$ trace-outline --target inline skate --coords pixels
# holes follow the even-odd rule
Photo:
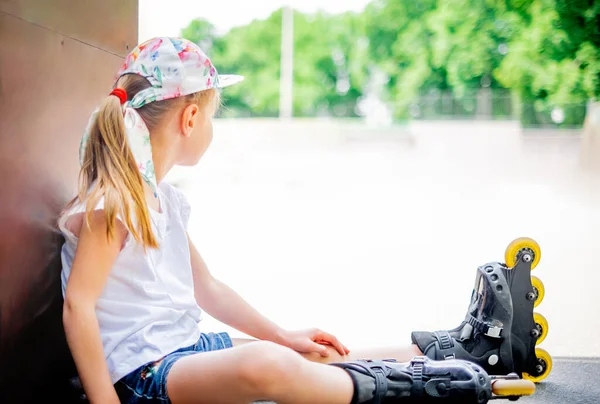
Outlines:
[[[548,335],[548,324],[545,317],[533,310],[544,300],[545,288],[540,279],[530,274],[540,261],[541,251],[537,242],[530,238],[522,237],[510,243],[505,252],[505,263],[491,262],[478,268],[470,304],[465,318],[459,326],[451,330],[430,332],[418,331],[411,334],[412,343],[417,345],[423,354],[435,360],[454,359],[463,359],[479,364],[490,374],[505,375],[513,372],[523,378],[537,383],[547,377],[552,367],[552,359],[544,349],[536,348]]]
[[[424,356],[413,357],[411,362],[400,363],[393,360],[374,361],[370,360],[362,360],[331,364],[347,371],[353,381],[354,391],[351,404],[407,403],[486,404],[490,399],[505,398],[513,400],[525,395],[532,395],[535,391],[535,383],[519,379],[516,374],[501,376],[491,376],[480,366],[472,362],[456,359],[452,360],[436,361]]]

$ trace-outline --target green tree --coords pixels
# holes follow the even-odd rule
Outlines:
[[[219,39],[216,33],[216,30],[213,24],[206,20],[198,18],[191,21],[188,26],[181,31],[181,36],[196,43],[208,54],[212,54],[213,47]]]
[[[522,108],[523,123],[548,120],[549,111],[558,106],[566,108],[565,125],[583,121],[582,107],[589,99],[600,96],[600,3],[589,0],[437,0],[374,0],[360,13],[327,14],[319,13],[308,15],[295,11],[294,28],[294,85],[293,100],[295,116],[312,116],[322,114],[338,116],[354,116],[356,103],[364,93],[370,78],[377,70],[389,76],[384,96],[397,118],[406,117],[409,105],[430,89],[449,90],[458,98],[485,83],[491,87],[509,89]],[[226,90],[226,114],[272,116],[278,115],[281,25],[281,9],[267,17],[233,29],[221,37],[216,36],[214,27],[205,20],[194,20],[181,34],[205,47],[221,73],[231,72],[245,75],[246,82]]]
[[[366,79],[365,60],[367,56],[367,48],[361,16],[355,13],[345,13],[337,16],[320,13],[310,15],[294,12],[294,70],[293,107],[295,116],[313,116],[320,113],[343,116],[354,115],[354,106]],[[220,72],[234,72],[245,76],[246,80],[240,85],[228,88],[225,93],[226,107],[223,114],[277,116],[279,107],[279,90],[281,23],[282,10],[277,10],[265,20],[256,20],[245,26],[235,28],[220,38],[214,37],[214,28],[203,20],[194,20],[181,35],[199,44],[203,41],[211,45],[211,56]],[[362,42],[356,39],[364,38]]]
[[[224,74],[231,73],[243,75],[245,79],[241,84],[227,88],[224,92],[224,107],[220,113],[224,116],[249,116],[253,115],[268,116],[277,116],[279,107],[279,67],[281,32],[281,11],[277,10],[265,20],[255,20],[247,25],[233,28],[223,36],[216,37],[212,26],[201,20],[195,20],[182,31],[182,36],[201,45],[203,41],[211,41],[211,50],[207,52],[219,72]]]
[[[424,22],[435,9],[437,2],[433,0],[412,1],[396,0],[378,0],[369,4],[364,11],[365,27],[369,42],[369,55],[371,65],[387,74],[389,80],[387,85],[389,102],[396,117],[405,117],[408,105],[414,101],[423,89],[436,88],[447,88],[446,69],[434,66],[431,42],[433,32]]]
[[[447,71],[447,84],[457,96],[463,95],[467,89],[480,88],[483,79],[488,78],[493,79],[492,73],[501,63],[508,49],[508,44],[516,33],[520,31],[520,19],[513,13],[508,10],[504,3],[491,0],[446,0],[442,5],[427,15],[427,26],[431,32],[432,64],[434,68]],[[495,80],[490,80],[489,87],[501,87]]]
[[[553,0],[534,0],[530,2],[514,2],[514,9],[519,16],[522,28],[508,45],[508,54],[495,72],[495,76],[502,85],[513,90],[522,106],[522,120],[524,124],[534,124],[549,120],[549,112],[556,107],[565,107],[564,124],[580,124],[584,117],[584,105],[589,99],[600,96],[600,6],[599,2],[576,0],[569,1]]]
[[[294,29],[294,111],[297,116],[324,114],[342,116],[355,116],[354,107],[366,80],[366,69],[367,47],[363,24],[359,14],[351,13],[332,15],[321,13],[310,15],[295,12]]]
[[[221,38],[218,48],[215,48],[214,57],[220,71],[240,74],[245,77],[245,81],[226,90],[226,106],[225,115],[229,112],[245,115],[277,116],[279,107],[280,46],[281,42],[281,10],[277,10],[265,20],[255,20],[245,26],[234,28]]]

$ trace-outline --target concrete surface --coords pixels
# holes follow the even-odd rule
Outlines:
[[[564,403],[577,404],[592,404],[600,402],[600,380],[598,376],[600,373],[600,358],[555,358],[552,372],[549,377],[537,385],[536,393],[533,396],[520,398],[517,402],[525,404],[560,404]]]

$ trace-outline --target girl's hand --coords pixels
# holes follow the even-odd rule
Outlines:
[[[323,357],[328,357],[329,353],[326,345],[330,345],[334,347],[340,355],[345,356],[350,352],[348,348],[343,345],[336,337],[319,329],[314,328],[312,329],[293,331],[284,331],[282,338],[282,344],[300,353],[308,353],[317,352]]]

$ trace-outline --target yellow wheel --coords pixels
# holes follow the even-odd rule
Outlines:
[[[545,288],[542,282],[538,277],[532,276],[531,279],[534,294],[536,295],[534,302],[534,308],[538,306],[542,301],[544,299],[545,293]]]
[[[497,380],[492,380],[492,394],[499,396],[523,396],[532,395],[535,393],[536,389],[535,383],[529,380],[519,379],[499,379]]]
[[[531,271],[535,268],[539,262],[541,257],[541,251],[540,247],[536,241],[527,237],[524,237],[513,240],[506,249],[505,254],[505,262],[507,266],[511,268],[516,265],[518,256],[520,252],[525,251],[529,252],[531,256],[532,261],[531,266]]]
[[[539,313],[534,313],[533,316],[533,320],[534,318],[535,325],[539,333],[539,335],[537,339],[536,344],[537,345],[541,344],[546,337],[548,333],[549,329],[548,328],[548,323],[544,316]]]
[[[523,375],[523,379],[533,381],[531,382],[537,383],[546,378],[551,371],[552,367],[552,360],[550,354],[542,348],[536,348],[535,352],[537,359],[537,364],[536,369],[537,377],[524,372]]]

